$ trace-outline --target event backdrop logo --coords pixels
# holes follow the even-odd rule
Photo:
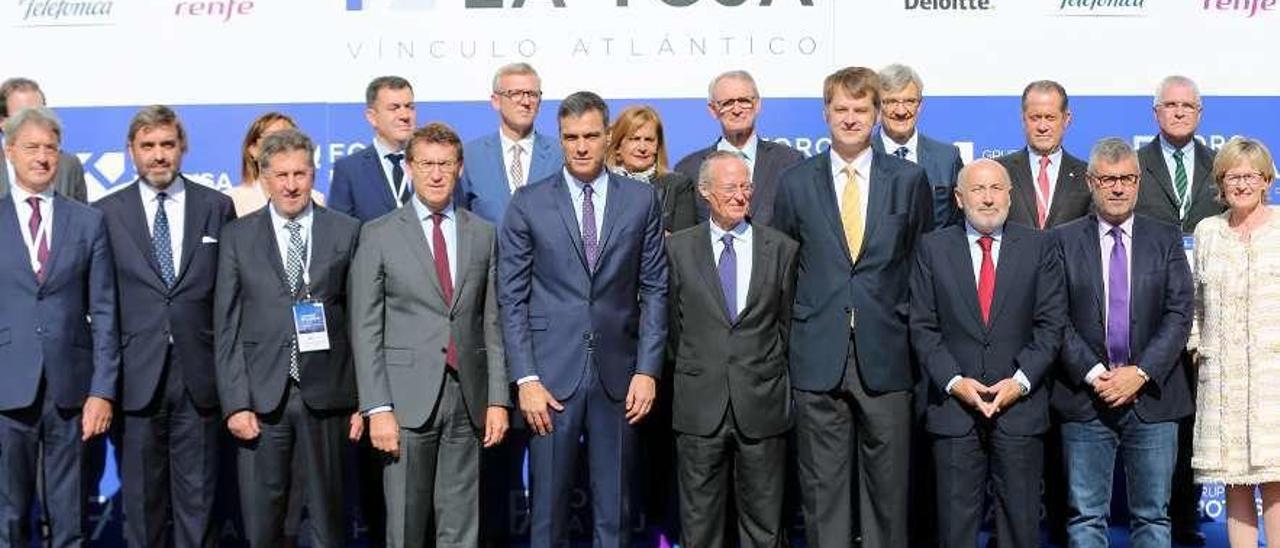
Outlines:
[[[247,16],[253,13],[256,3],[252,0],[219,0],[197,1],[182,0],[175,3],[173,11],[174,17],[194,18],[224,22],[228,22],[234,16]]]
[[[1142,16],[1145,11],[1144,0],[1054,0],[1058,5],[1058,14],[1069,16]]]
[[[411,11],[420,10],[427,10],[434,9],[435,5],[435,0],[346,0],[346,11],[360,11],[382,9]]]
[[[103,26],[113,24],[112,12],[115,6],[112,0],[18,0],[21,17],[17,26],[26,27],[82,26]]]
[[[1203,0],[1203,9],[1207,11],[1225,13],[1233,12],[1251,18],[1259,14],[1259,12],[1270,12],[1274,13],[1277,9],[1277,5],[1280,0]]]
[[[910,11],[988,11],[994,9],[990,0],[905,0],[904,9]]]

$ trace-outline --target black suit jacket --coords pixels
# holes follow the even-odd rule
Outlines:
[[[1141,175],[1136,212],[1160,221],[1180,226],[1183,234],[1192,234],[1197,223],[1206,218],[1225,211],[1225,205],[1218,201],[1216,186],[1211,176],[1215,152],[1197,140],[1195,144],[1194,172],[1191,176],[1192,201],[1186,219],[1182,219],[1173,180],[1163,156],[1159,137],[1140,148],[1138,154]]]
[[[747,292],[747,304],[734,321],[728,319],[707,222],[670,236],[667,245],[670,273],[669,331],[675,355],[673,411],[673,430],[706,437],[720,426],[727,410],[732,409],[734,423],[743,434],[756,439],[781,434],[791,426],[790,386],[787,375],[787,344],[790,325],[798,245],[784,234],[763,226],[752,227],[752,270]]]
[[[171,339],[175,367],[180,367],[188,393],[197,406],[211,408],[218,406],[213,343],[213,302],[221,228],[235,218],[233,203],[229,197],[183,177],[183,239],[181,256],[177,258],[178,274],[173,288],[166,288],[154,257],[151,237],[139,187],[143,182],[139,181],[96,202],[95,206],[103,212],[111,240],[116,265],[122,368],[121,406],[126,411],[138,411],[153,401],[164,369]]]
[[[1133,362],[1152,379],[1144,385],[1134,406],[1139,417],[1146,422],[1172,421],[1191,414],[1192,402],[1181,356],[1190,332],[1193,302],[1193,286],[1179,227],[1136,214],[1130,248],[1130,350]],[[1054,229],[1063,260],[1070,318],[1066,326],[1059,370],[1053,390],[1052,407],[1067,421],[1086,421],[1094,419],[1107,406],[1096,397],[1084,376],[1098,363],[1106,364],[1106,306],[1104,288],[1105,263],[1101,255],[1098,220],[1093,214]]]
[[[286,386],[294,328],[291,308],[295,301],[286,285],[284,267],[267,206],[231,223],[224,228],[221,244],[215,301],[215,334],[219,396],[225,416],[247,409],[270,414],[282,403]],[[313,223],[310,240],[309,289],[314,299],[324,304],[330,350],[300,354],[300,391],[309,408],[323,411],[355,409],[358,400],[347,330],[347,275],[358,241],[360,223],[356,219],[313,204]]]
[[[932,433],[947,436],[963,436],[986,417],[946,392],[946,386],[956,375],[971,378],[989,386],[1021,370],[1032,386],[1029,394],[994,418],[996,427],[1013,435],[1036,435],[1049,427],[1049,393],[1045,387],[1060,348],[1067,315],[1061,261],[1051,234],[1006,222],[996,267],[995,291],[990,311],[990,325],[983,324],[977,293],[977,285],[964,224],[945,228],[925,236],[916,255],[916,267],[911,276],[911,343],[927,381],[926,427]]]
[[[935,228],[961,223],[964,218],[956,204],[954,192],[959,173],[963,166],[958,147],[953,144],[934,140],[917,131],[917,148],[916,152],[917,162],[925,171],[933,191],[934,219]],[[872,139],[872,147],[877,151],[892,155],[893,151],[885,151],[882,128]]]
[[[1063,150],[1057,181],[1046,220],[1046,228],[1051,228],[1088,214],[1092,207],[1092,197],[1086,182],[1087,164]],[[1028,150],[1024,147],[1020,151],[995,159],[1008,170],[1012,183],[1012,199],[1008,220],[1030,227],[1037,227],[1036,181],[1032,177]]]
[[[770,225],[773,213],[775,199],[781,175],[790,167],[804,159],[804,154],[786,145],[759,138],[757,154],[752,171],[752,180],[754,189],[751,201],[750,216],[753,225]],[[675,170],[684,174],[696,183],[700,167],[704,159],[716,149],[718,141],[710,146],[690,153],[677,163]],[[709,205],[696,191],[697,221],[701,222],[709,220]]]
[[[799,243],[799,260],[789,356],[791,381],[795,388],[808,391],[828,391],[840,384],[847,360],[850,335],[850,314],[854,314],[856,325],[853,329],[860,375],[867,388],[876,392],[906,390],[912,387],[913,377],[908,340],[908,282],[913,254],[922,234],[932,229],[931,188],[921,167],[887,154],[873,152],[863,247],[855,264],[851,258],[839,213],[828,151],[797,164],[782,175],[772,225]]]

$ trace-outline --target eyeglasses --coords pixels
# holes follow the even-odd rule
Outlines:
[[[730,98],[712,102],[720,112],[731,110],[735,105],[744,110],[749,110],[754,108],[757,97],[753,96],[743,96],[745,97]]]
[[[886,110],[900,106],[910,109],[914,109],[920,105],[922,101],[920,98],[910,98],[900,99],[892,98],[882,100],[882,105]]]
[[[1194,112],[1200,110],[1201,105],[1196,103],[1175,101],[1167,101],[1158,104],[1157,107],[1165,110],[1177,110]]]
[[[510,100],[517,101],[528,99],[529,100],[540,100],[542,93],[540,90],[530,90],[508,89],[506,90],[501,90],[494,92],[498,95],[505,97]]]
[[[1262,173],[1258,172],[1238,174],[1228,174],[1223,176],[1222,180],[1224,184],[1237,187],[1252,186],[1260,185],[1265,179]]]
[[[459,164],[456,160],[443,160],[439,161],[421,160],[416,160],[411,163],[411,167],[415,170],[421,172],[430,172],[434,170],[447,171],[451,170]]]
[[[1133,187],[1138,183],[1139,177],[1137,174],[1126,174],[1124,175],[1090,175],[1090,177],[1099,187],[1107,189],[1115,188],[1118,185],[1123,184],[1124,187]]]
[[[738,194],[747,195],[751,194],[755,187],[751,184],[743,184],[745,185],[729,186],[717,186],[713,188],[716,193],[725,195],[726,196],[734,196]]]

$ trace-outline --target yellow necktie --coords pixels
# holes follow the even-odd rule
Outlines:
[[[856,262],[859,256],[863,241],[864,229],[863,214],[861,204],[861,194],[858,182],[858,176],[852,166],[847,166],[842,171],[845,176],[845,184],[841,199],[841,219],[850,254],[851,260]]]

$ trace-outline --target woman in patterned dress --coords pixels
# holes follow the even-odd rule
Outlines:
[[[1266,202],[1276,172],[1268,149],[1256,140],[1238,137],[1229,140],[1217,154],[1212,170],[1219,198],[1229,206],[1226,212],[1200,222],[1195,230],[1196,315],[1189,347],[1196,354],[1198,365],[1198,390],[1192,465],[1197,483],[1225,483],[1229,543],[1232,547],[1257,547],[1258,536],[1254,489],[1261,488],[1264,524],[1268,539],[1280,539],[1280,218]]]

